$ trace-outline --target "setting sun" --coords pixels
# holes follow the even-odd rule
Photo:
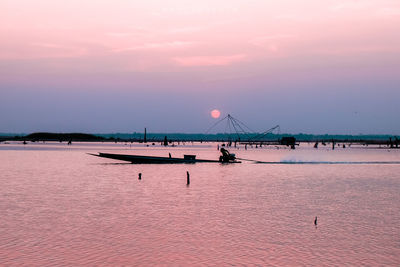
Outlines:
[[[216,119],[220,117],[221,114],[219,110],[217,109],[215,109],[211,111],[211,116]]]

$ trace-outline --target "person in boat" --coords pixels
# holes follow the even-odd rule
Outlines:
[[[230,154],[229,151],[222,147],[220,150],[220,151],[222,154],[219,159],[219,161],[224,162],[234,161],[236,158],[234,154]]]

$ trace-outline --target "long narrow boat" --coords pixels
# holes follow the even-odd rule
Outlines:
[[[220,160],[216,160],[196,159],[196,155],[186,155],[182,158],[164,157],[150,156],[136,155],[118,154],[102,153],[99,152],[99,154],[95,154],[87,153],[94,156],[112,159],[126,161],[137,164],[165,164],[188,163],[242,163],[234,159],[224,160],[221,157]]]

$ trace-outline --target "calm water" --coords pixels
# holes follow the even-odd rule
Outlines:
[[[155,265],[186,266],[192,265],[201,266],[252,265],[267,266],[300,265],[309,266],[400,265],[400,164],[387,164],[400,161],[400,150],[356,148],[330,150],[326,147],[316,150],[306,144],[295,150],[266,148],[231,149],[241,158],[280,162],[293,164],[256,164],[249,162],[227,165],[216,164],[136,165],[90,156],[86,152],[103,152],[167,156],[170,151],[173,156],[196,154],[198,158],[214,159],[219,156],[215,144],[188,145],[170,148],[135,146],[120,144],[76,144],[70,145],[55,143],[22,145],[1,143],[0,151],[0,265],[61,266],[94,265],[110,265],[151,266]],[[297,162],[341,162],[341,164],[295,164]],[[186,187],[186,171],[191,173],[191,185]],[[314,216],[318,216],[318,228],[313,225]],[[141,182],[136,178],[139,172],[143,173]],[[366,164],[349,164],[349,162],[366,162]]]

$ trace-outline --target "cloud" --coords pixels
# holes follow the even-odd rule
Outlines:
[[[138,50],[142,50],[163,49],[170,49],[181,48],[190,46],[194,44],[193,42],[179,41],[173,41],[171,42],[151,43],[146,43],[139,45],[129,47],[113,49],[112,51],[117,53],[122,52],[133,51]]]
[[[104,34],[107,36],[120,38],[125,37],[129,37],[133,35],[131,32],[109,32]]]
[[[361,10],[369,11],[371,15],[372,14],[376,14],[379,16],[388,16],[390,17],[395,16],[399,16],[399,8],[400,8],[399,4],[394,1],[371,0],[357,1],[353,1],[345,0],[347,1],[340,2],[335,5],[331,6],[331,10],[338,12],[345,11],[354,12],[358,12]]]
[[[106,32],[104,33],[106,36],[118,38],[123,38],[130,37],[138,35],[142,35],[149,34],[149,31],[142,27],[132,27],[134,28],[130,28],[123,31],[116,31]]]
[[[341,2],[332,6],[331,5],[331,9],[335,11],[348,10],[352,9],[352,10],[356,9],[360,9],[365,8],[371,6],[371,3],[369,2],[351,1],[344,1],[346,2]]]
[[[249,41],[250,44],[261,47],[265,48],[271,52],[274,53],[278,51],[279,49],[279,43],[280,43],[284,40],[291,39],[295,37],[295,35],[289,34],[279,34],[277,35],[271,35],[261,36],[254,38]]]
[[[30,43],[29,46],[21,47],[24,52],[24,57],[35,58],[40,58],[49,57],[60,58],[79,57],[87,54],[87,49],[83,47],[75,46],[62,45],[55,43],[40,43],[36,42],[34,43]]]
[[[202,31],[208,29],[205,27],[182,27],[178,28],[174,28],[167,31],[167,33],[173,34],[184,33],[192,33]]]
[[[378,17],[389,18],[399,18],[400,16],[400,8],[382,8],[377,11],[377,15]]]
[[[220,66],[231,65],[231,64],[245,60],[247,56],[244,54],[234,54],[236,55],[222,56],[204,56],[182,57],[176,57],[172,59],[179,65],[184,66]]]
[[[391,45],[377,45],[373,46],[373,45],[368,46],[364,45],[358,45],[360,46],[344,47],[334,47],[319,49],[314,49],[314,54],[319,54],[342,55],[351,54],[353,55],[359,53],[377,53],[388,52],[386,53],[398,52],[398,47],[394,45],[390,46]]]

